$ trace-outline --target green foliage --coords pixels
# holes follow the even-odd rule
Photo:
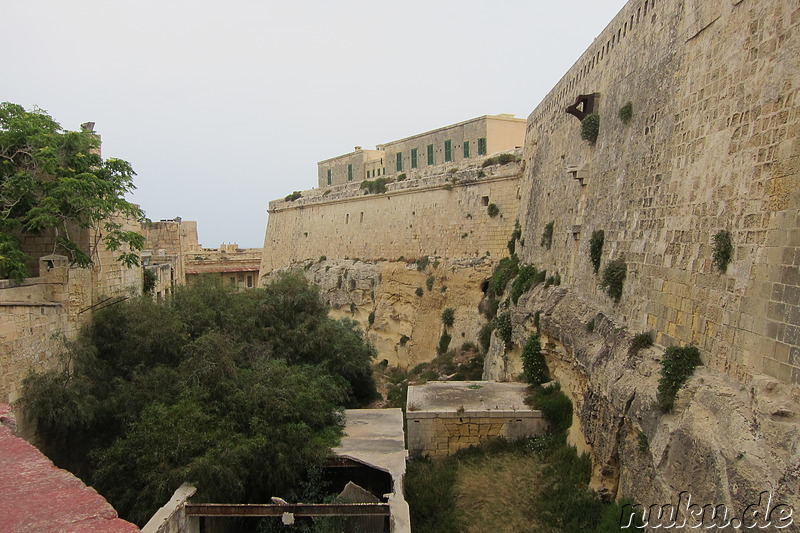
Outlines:
[[[99,137],[93,133],[64,131],[47,113],[39,109],[27,111],[21,106],[6,102],[0,104],[0,278],[9,278],[20,281],[28,275],[26,264],[29,258],[21,247],[19,236],[55,235],[55,252],[67,255],[73,264],[84,267],[92,264],[91,251],[81,248],[74,228],[91,229],[103,235],[102,242],[108,250],[119,253],[117,260],[127,267],[138,265],[138,252],[144,245],[143,235],[127,230],[116,220],[122,219],[144,220],[144,213],[135,205],[125,200],[124,196],[135,189],[132,179],[135,173],[129,163],[118,159],[102,159],[99,154]]]
[[[559,286],[561,282],[560,274],[558,273],[557,273],[547,278],[544,285],[544,288],[547,288],[551,286]]]
[[[493,323],[489,322],[482,326],[478,336],[479,343],[481,348],[484,353],[488,351],[491,341],[491,335],[494,329]]]
[[[453,326],[455,317],[455,310],[452,308],[447,308],[442,312],[441,319],[442,317],[442,322],[445,328]]]
[[[600,126],[600,119],[599,115],[593,113],[586,116],[581,122],[581,138],[587,141],[591,144],[595,144],[599,134]]]
[[[544,247],[549,250],[552,246],[552,242],[554,226],[554,221],[550,221],[549,223],[545,225],[540,242],[540,246]]]
[[[485,318],[490,321],[496,316],[499,307],[500,301],[493,295],[487,295],[481,303],[482,312]]]
[[[627,103],[622,106],[619,110],[618,114],[619,118],[623,123],[627,125],[632,118],[633,112],[632,102],[628,101]]]
[[[285,201],[290,202],[292,202],[303,197],[300,191],[295,191],[285,197]]]
[[[653,334],[649,331],[645,331],[637,334],[632,338],[629,349],[629,355],[636,355],[640,350],[648,348],[653,345]]]
[[[454,490],[458,465],[455,461],[449,460],[439,461],[417,460],[409,462],[405,482],[406,496],[411,512],[411,521],[415,532],[424,533],[458,533],[462,530],[459,527],[456,512],[455,494]]]
[[[519,271],[519,259],[515,254],[509,257],[501,259],[495,268],[489,283],[487,290],[487,295],[498,296],[502,295],[508,282],[517,276]]]
[[[212,277],[178,289],[170,301],[158,304],[148,297],[136,298],[99,310],[70,349],[64,370],[29,376],[24,383],[22,406],[42,441],[42,448],[59,466],[71,469],[102,492],[122,515],[141,524],[151,516],[184,480],[198,483],[198,497],[209,501],[261,502],[292,487],[311,464],[321,463],[341,434],[340,408],[364,405],[377,396],[370,363],[376,351],[365,342],[354,320],[331,320],[317,290],[298,274],[285,274],[264,289],[236,293]]]
[[[430,263],[429,257],[425,256],[425,257],[420,258],[415,261],[416,267],[418,271],[424,271]]]
[[[550,431],[555,434],[560,434],[565,433],[572,423],[572,417],[573,411],[572,404],[568,397],[562,392],[559,383],[554,383],[547,386],[533,385],[529,388],[529,394],[526,399],[526,403],[532,406],[534,409],[541,410],[544,418],[550,423]]]
[[[694,372],[696,366],[702,365],[699,350],[694,346],[679,347],[674,345],[667,348],[663,357],[661,375],[658,386],[657,399],[662,412],[668,412],[672,410],[677,392]]]
[[[435,280],[435,276],[431,275],[427,277],[426,282],[426,286],[429,292],[430,291],[434,288],[433,287]]]
[[[518,159],[515,155],[508,153],[504,153],[497,156],[489,157],[482,163],[482,167],[484,168],[489,166],[498,165],[498,164],[503,165],[518,161]]]
[[[143,272],[143,294],[152,294],[155,288],[157,280],[157,274],[152,270],[144,267]]]
[[[730,232],[726,230],[720,230],[713,236],[713,264],[720,273],[725,273],[729,264],[732,259],[733,251],[733,246]]]
[[[371,327],[374,324],[375,320],[375,312],[373,311],[371,311],[368,316],[368,323]]]
[[[586,323],[586,329],[587,333],[593,333],[595,328],[595,321],[596,320],[592,319],[590,321]]]
[[[649,441],[647,436],[644,432],[640,431],[637,436],[637,447],[640,452],[645,453],[649,450]]]
[[[441,355],[446,353],[452,338],[449,334],[443,332],[440,338],[439,343],[437,350],[437,354]]]
[[[511,290],[511,301],[516,305],[520,296],[529,290],[532,285],[536,282],[538,273],[537,269],[532,265],[525,265],[519,268],[517,276],[514,279]]]
[[[424,294],[424,290],[420,287],[417,287],[415,291],[415,294],[419,297],[420,297]]]
[[[604,290],[608,296],[616,302],[620,301],[622,295],[623,287],[627,271],[627,267],[624,259],[618,258],[608,263],[603,270],[600,288]]]
[[[534,313],[533,318],[533,323],[535,330],[536,328],[537,333],[540,333],[540,328],[541,310],[538,310]]]
[[[367,194],[381,194],[386,192],[388,183],[392,183],[387,178],[381,177],[374,180],[365,180],[361,182],[359,188],[365,190]]]
[[[400,339],[399,338],[399,343],[401,346],[405,346],[410,339],[411,338],[406,335],[402,335]]]
[[[604,243],[604,230],[594,230],[591,234],[589,252],[590,258],[593,268],[595,274],[597,274],[601,265],[602,251]]]
[[[510,314],[509,312],[503,312],[494,319],[493,324],[494,328],[497,332],[498,336],[505,342],[506,347],[510,346],[512,338],[512,326]]]
[[[397,176],[396,181],[404,181],[407,177],[406,173],[402,173]]]
[[[500,211],[497,205],[493,203],[492,203],[487,206],[487,213],[490,217],[494,217],[498,215]]]
[[[512,257],[515,253],[516,246],[516,242],[521,238],[521,229],[518,218],[515,222],[515,226],[507,245],[510,254]]]
[[[549,380],[548,374],[549,374],[541,348],[541,343],[538,334],[530,335],[523,349],[521,357],[526,380],[533,385],[539,385]]]

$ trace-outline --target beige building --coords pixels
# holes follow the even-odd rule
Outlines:
[[[427,168],[450,164],[456,164],[499,152],[511,151],[523,147],[527,120],[516,118],[510,114],[482,116],[377,146],[375,150],[364,150],[358,145],[353,152],[318,162],[318,183],[320,188],[399,174],[415,175]]]
[[[218,249],[201,248],[192,252],[186,259],[186,282],[190,283],[199,276],[209,274],[219,275],[224,283],[239,288],[254,288],[259,286],[259,269],[263,250],[259,248],[239,248],[235,242],[230,244],[222,244]]]

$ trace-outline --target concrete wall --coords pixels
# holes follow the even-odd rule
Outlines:
[[[520,216],[525,240],[538,243],[545,225],[553,220],[555,229],[552,249],[529,245],[520,252],[522,260],[561,274],[563,285],[632,330],[654,330],[658,344],[696,343],[707,363],[742,381],[755,373],[765,373],[785,383],[800,383],[800,126],[800,40],[798,34],[800,7],[788,0],[653,0],[629,2],[528,118],[525,152],[526,170]],[[616,304],[600,291],[588,255],[590,234],[604,229],[603,265],[613,258],[624,258],[628,270],[621,302]],[[580,94],[599,93],[596,111],[602,120],[596,145],[580,140],[580,122],[563,111]],[[721,230],[731,231],[735,252],[726,273],[720,273],[712,267],[713,235]],[[618,118],[618,110],[630,100],[634,115],[627,125]],[[571,166],[584,169],[583,180],[576,180],[566,169]]]
[[[262,274],[307,260],[355,258],[370,259],[389,259],[437,256],[448,258],[489,256],[493,258],[507,255],[506,245],[515,223],[519,202],[519,187],[520,163],[481,169],[472,167],[453,173],[440,174],[428,178],[390,183],[386,194],[366,194],[356,183],[319,190],[304,191],[303,197],[292,202],[277,200],[270,202],[269,215],[261,267]],[[499,209],[499,216],[489,217],[485,203],[495,203]]]
[[[448,456],[460,449],[475,445],[493,437],[503,437],[511,440],[543,434],[547,425],[540,411],[492,411],[436,412],[407,410],[408,445],[409,453],[437,458]]]

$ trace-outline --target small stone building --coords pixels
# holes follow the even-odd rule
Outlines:
[[[429,382],[424,385],[409,385],[406,411],[409,453],[413,455],[424,455],[435,458],[450,455],[459,449],[478,444],[492,437],[502,437],[513,440],[544,433],[546,426],[541,411],[533,410],[524,403],[527,385],[520,383],[505,383],[485,381],[453,381],[449,382]]]

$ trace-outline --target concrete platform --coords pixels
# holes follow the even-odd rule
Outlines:
[[[408,387],[407,411],[416,413],[429,411],[441,413],[446,412],[473,412],[488,413],[494,411],[533,411],[530,407],[524,403],[528,385],[521,383],[506,383],[487,381],[432,381],[422,385],[412,385]]]

